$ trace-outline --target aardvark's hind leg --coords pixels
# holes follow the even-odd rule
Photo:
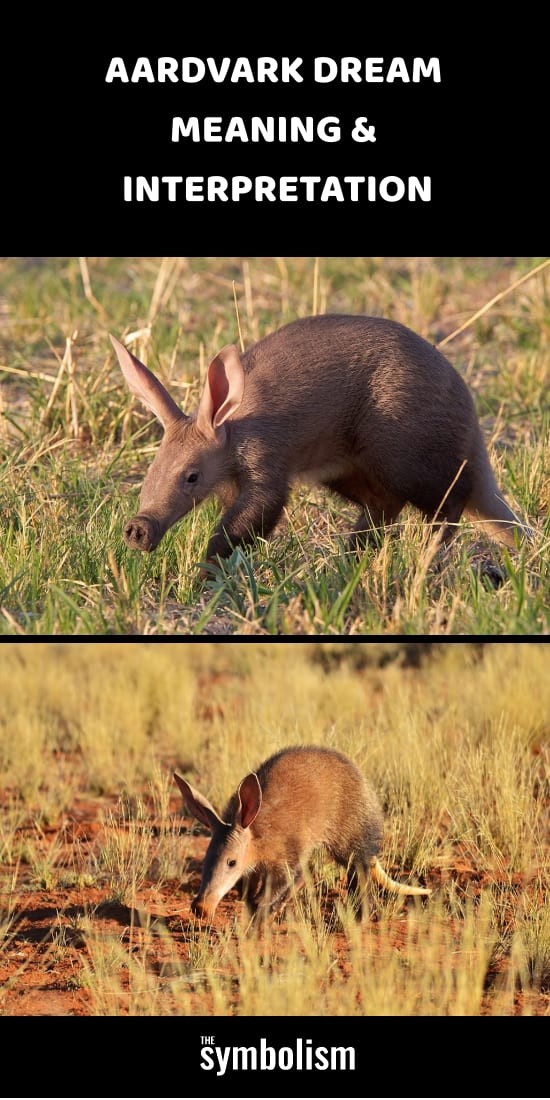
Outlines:
[[[395,521],[405,503],[404,499],[398,497],[380,488],[375,488],[369,483],[361,472],[358,472],[325,482],[326,486],[347,500],[359,505],[360,511],[357,521],[350,535],[349,544],[351,550],[361,550],[368,543],[376,545],[385,526]]]

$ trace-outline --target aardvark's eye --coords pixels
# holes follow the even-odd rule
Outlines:
[[[187,483],[195,483],[198,479],[198,473],[195,472],[190,474],[187,478]]]

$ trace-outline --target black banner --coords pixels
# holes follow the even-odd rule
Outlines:
[[[528,51],[521,49],[521,30],[510,54],[470,31],[457,32],[362,33],[352,28],[325,31],[313,49],[306,35],[288,34],[278,45],[267,36],[253,57],[238,36],[196,30],[133,29],[133,37],[92,27],[74,43],[67,28],[48,37],[47,50],[37,34],[24,67],[15,52],[5,72],[4,109],[8,114],[2,178],[5,250],[18,254],[31,247],[50,254],[186,254],[295,254],[315,255],[540,254],[544,242],[543,169],[536,161],[541,151],[542,71],[531,40]]]

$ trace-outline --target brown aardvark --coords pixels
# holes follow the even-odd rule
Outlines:
[[[174,776],[189,812],[211,831],[212,838],[205,857],[200,890],[192,905],[193,912],[202,919],[211,919],[221,899],[242,879],[248,908],[254,915],[280,910],[293,890],[297,890],[304,882],[303,872],[314,850],[323,847],[334,860],[348,870],[348,889],[353,892],[356,911],[359,916],[365,885],[371,877],[388,890],[403,895],[430,895],[430,889],[398,883],[387,875],[378,859],[382,841],[383,813],[374,790],[348,758],[334,750],[313,746],[284,748],[243,779],[220,817],[210,802],[178,774]]]
[[[185,415],[158,379],[118,341],[110,337],[129,388],[152,410],[164,427],[164,439],[142,485],[138,514],[125,525],[125,539],[130,547],[152,552],[168,529],[211,494],[218,494],[224,510],[208,545],[207,558],[224,557],[256,535],[268,536],[281,516],[293,480],[300,479],[322,485],[360,506],[354,540],[395,521],[406,502],[413,505],[431,522],[439,523],[443,539],[465,512],[506,545],[513,547],[523,527],[501,495],[495,480],[470,393],[463,379],[438,350],[405,326],[376,316],[323,315],[300,319],[263,338],[242,354],[229,344],[212,359],[196,414]]]

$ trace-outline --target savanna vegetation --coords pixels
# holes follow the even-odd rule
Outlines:
[[[494,259],[226,258],[3,259],[0,263],[0,630],[8,635],[185,634],[353,635],[358,634],[542,634],[548,631],[548,267],[520,284],[519,280],[542,262],[535,259]],[[135,510],[139,486],[158,445],[160,426],[127,392],[107,337],[108,330],[124,340],[162,379],[187,412],[196,407],[208,361],[225,342],[239,342],[239,324],[245,346],[296,317],[326,311],[375,313],[403,322],[443,349],[471,387],[499,482],[512,507],[534,527],[535,539],[516,553],[495,548],[464,522],[451,550],[437,554],[432,531],[413,510],[404,512],[392,530],[359,558],[348,551],[346,535],[354,524],[353,510],[319,489],[297,488],[275,535],[235,554],[202,582],[198,570],[215,518],[216,504],[210,501],[171,530],[151,556],[127,549],[122,538],[124,523]],[[444,341],[491,301],[491,307],[449,341]]]
[[[182,643],[5,642],[0,655],[0,1014],[326,1016],[411,1015],[545,1015],[550,1011],[550,740],[550,650],[542,643],[439,643],[416,651],[404,643],[275,643],[253,641]],[[382,863],[395,878],[432,887],[430,899],[404,899],[375,892],[369,916],[358,924],[346,906],[342,873],[321,855],[314,861],[306,889],[280,919],[252,928],[234,890],[220,904],[211,927],[194,920],[190,909],[208,840],[206,830],[186,815],[171,776],[176,767],[220,808],[245,773],[284,745],[310,743],[334,747],[351,756],[379,791],[386,817]]]

